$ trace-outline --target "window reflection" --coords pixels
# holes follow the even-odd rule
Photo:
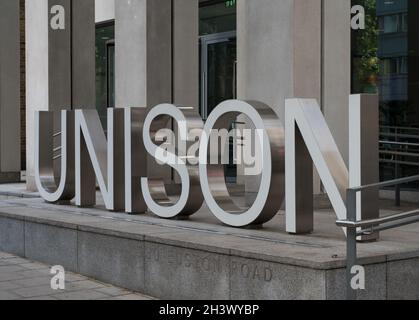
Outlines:
[[[114,36],[115,30],[113,22],[102,25],[98,25],[96,28],[96,107],[105,130],[107,127],[107,109],[115,106],[115,100],[114,57]]]
[[[208,1],[200,3],[200,7],[199,17],[200,25],[200,35],[205,35],[237,30],[236,29],[236,8],[235,1]]]
[[[419,42],[416,32],[419,28],[418,24],[419,2],[415,0],[352,0],[352,5],[362,5],[366,12],[366,30],[352,30],[352,93],[378,93],[380,100],[380,118],[381,130],[380,157],[381,179],[386,180],[419,174],[419,91],[417,75],[419,64],[418,54]]]

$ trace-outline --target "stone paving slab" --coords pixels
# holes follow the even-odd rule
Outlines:
[[[153,298],[113,286],[96,281],[91,280],[86,277],[77,274],[66,272],[66,290],[52,290],[50,284],[52,275],[50,273],[50,266],[20,258],[10,254],[0,252],[0,300],[116,300],[150,300]]]

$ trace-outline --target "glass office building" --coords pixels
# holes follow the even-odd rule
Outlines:
[[[375,93],[379,95],[380,101],[380,118],[381,130],[380,145],[381,179],[386,180],[394,178],[415,175],[419,173],[418,159],[419,143],[419,119],[418,78],[419,56],[418,21],[419,6],[417,1],[407,0],[396,0],[392,1],[382,0],[353,0],[352,5],[362,5],[366,11],[366,30],[352,30],[352,93]]]

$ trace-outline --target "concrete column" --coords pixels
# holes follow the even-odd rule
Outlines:
[[[71,88],[72,84],[72,77],[71,70],[72,66],[71,59],[71,33],[72,25],[70,17],[71,13],[71,0],[48,0],[46,9],[49,14],[46,21],[42,22],[47,23],[48,43],[48,53],[47,57],[48,69],[48,106],[47,111],[58,111],[62,109],[67,109],[71,110],[72,104],[72,92]],[[50,10],[55,5],[60,5],[64,7],[65,11],[65,24],[63,30],[52,30],[49,25],[49,21],[51,18]],[[27,10],[27,15],[33,14]]]
[[[96,33],[95,26],[95,0],[72,0],[72,31],[71,29],[72,42],[72,109],[96,109],[96,94],[95,90],[96,84],[96,78],[95,37]]]
[[[151,108],[161,103],[172,103],[172,2],[165,0],[118,0],[115,4],[116,20],[115,24],[116,62],[116,106],[121,107],[128,107]],[[163,167],[155,163],[155,159],[148,157],[148,178],[166,178],[166,182],[170,182],[172,178],[172,170],[168,167]]]
[[[163,0],[118,0],[115,4],[115,11],[116,19],[115,24],[116,62],[116,106],[121,107],[134,107],[149,108],[161,103],[170,103],[172,99],[172,14],[171,1]]]
[[[35,190],[34,173],[34,114],[36,110],[53,111],[58,111],[66,109],[95,108],[95,21],[94,0],[26,0],[26,45],[27,55],[26,59],[27,67],[26,73],[27,89],[27,186],[28,190]],[[55,5],[61,5],[65,11],[65,22],[64,29],[55,30],[50,25],[50,19],[54,16],[50,9]]]
[[[49,83],[48,42],[48,21],[49,15],[48,4],[48,0],[26,0],[26,81],[26,126],[27,144],[26,148],[27,154],[27,188],[30,190],[36,190],[34,178],[34,154],[35,154],[33,137],[35,128],[34,123],[34,113],[38,110],[49,111]]]
[[[21,162],[20,137],[20,42],[19,1],[13,0],[2,0],[0,3],[0,37],[2,41],[0,48],[0,183],[15,182],[20,181]]]
[[[294,0],[294,96],[300,98],[315,98],[321,106],[322,100],[322,0]],[[314,167],[313,181],[313,191],[316,195],[321,194],[321,183],[319,175]]]
[[[259,100],[273,107],[280,118],[284,120],[285,98],[294,96],[294,43],[293,30],[294,0],[278,0],[239,0],[237,4],[237,47],[238,65],[237,86],[239,99]],[[253,202],[259,190],[260,181],[258,177],[245,177],[246,199],[249,204]],[[246,127],[253,127],[248,122]]]
[[[238,98],[243,99],[253,99],[260,100],[274,107],[279,116],[283,119],[285,97],[316,98],[322,106],[328,124],[345,160],[348,161],[348,97],[350,93],[350,0],[287,0],[283,1],[267,0],[255,1],[241,0],[237,2],[238,13]],[[258,187],[258,179],[247,180],[246,188],[249,193],[256,192]],[[320,193],[320,182],[317,174],[314,174],[314,193]]]
[[[115,24],[116,52],[116,106],[121,107],[135,107],[150,108],[160,103],[174,103],[182,105],[197,106],[199,102],[199,48],[198,44],[199,28],[198,2],[194,0],[176,0],[172,1],[164,0],[122,0],[115,3],[116,20]]]
[[[279,116],[284,119],[285,98],[294,96],[294,74],[293,70],[294,52],[293,26],[294,0],[261,0],[257,1],[251,0],[239,0],[237,4],[237,38],[238,60],[238,98],[259,100],[275,108]]]
[[[95,0],[95,19],[96,23],[114,20],[115,18],[115,0]]]
[[[199,30],[199,2],[195,0],[173,0],[173,101],[175,104],[193,107],[199,112]]]
[[[54,30],[49,27],[49,60],[49,110],[59,111],[65,109],[95,108],[95,22],[94,0],[48,0],[49,9],[58,4],[65,8],[66,18],[66,25],[64,30]]]
[[[254,1],[246,0],[241,0],[237,2],[238,34],[238,99],[255,99],[266,103],[274,108],[281,119],[284,120],[285,99],[291,97],[314,98],[321,102],[322,94],[321,88],[322,80],[321,58],[322,24],[322,0],[287,0],[283,1],[269,0]],[[246,189],[249,199],[259,190],[259,180],[252,177],[246,180]],[[317,174],[315,175],[314,184],[315,193],[320,193],[320,182]]]
[[[300,98],[315,98],[321,105],[322,95],[322,49],[321,45],[322,41],[322,0],[294,0],[294,96]]]
[[[340,151],[348,166],[349,136],[348,120],[349,114],[348,97],[351,92],[351,33],[350,18],[351,0],[323,0],[323,72],[323,112]]]
[[[172,0],[172,23],[173,33],[172,37],[173,54],[172,58],[173,68],[173,102],[175,105],[192,107],[199,113],[199,60],[199,2],[195,0]],[[181,182],[178,174],[174,173],[176,183]]]

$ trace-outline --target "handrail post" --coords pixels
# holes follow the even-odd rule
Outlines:
[[[352,269],[357,263],[357,228],[347,228],[347,269],[346,273],[347,283],[347,300],[357,300],[357,292],[353,289],[351,284],[352,280]],[[347,220],[355,223],[357,220],[357,209],[356,211],[357,203],[357,192],[353,190],[347,190]]]

